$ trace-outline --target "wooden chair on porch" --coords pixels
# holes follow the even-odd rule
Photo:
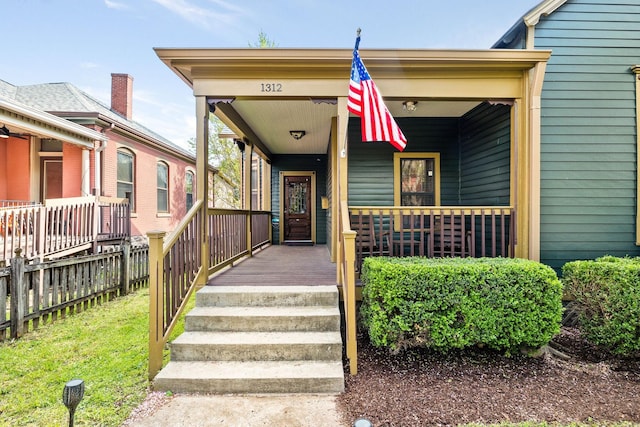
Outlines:
[[[446,215],[437,219],[437,230],[434,234],[434,239],[432,256],[437,257],[475,257],[475,248],[473,247],[471,230],[466,230],[461,217],[456,215],[452,216]]]
[[[388,231],[383,231],[378,237],[376,234],[376,225],[371,222],[370,217],[358,215],[351,215],[351,229],[357,232],[355,243],[356,249],[356,267],[359,272],[362,264],[362,261],[365,256],[385,256],[390,254],[390,240]]]

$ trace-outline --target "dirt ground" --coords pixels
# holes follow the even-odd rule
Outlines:
[[[362,417],[371,421],[375,427],[408,426],[455,425],[463,423],[491,423],[533,421],[553,423],[583,422],[598,425],[626,422],[630,425],[640,425],[640,359],[624,359],[612,357],[588,344],[576,328],[564,327],[555,340],[571,358],[567,360],[546,356],[537,359],[524,356],[506,357],[496,352],[479,350],[443,355],[424,350],[413,350],[397,355],[372,347],[364,336],[359,337],[358,376],[349,376],[345,367],[346,391],[337,398],[338,411],[345,421]]]

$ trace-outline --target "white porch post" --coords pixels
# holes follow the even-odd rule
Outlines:
[[[91,195],[90,184],[90,151],[85,148],[82,151],[82,156],[81,160],[82,164],[82,169],[81,194],[83,197]]]

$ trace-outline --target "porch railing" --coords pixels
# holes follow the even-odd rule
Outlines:
[[[465,257],[513,257],[515,245],[515,213],[513,208],[508,206],[470,207],[364,207],[350,206],[349,211],[351,229],[364,231],[356,239],[356,250],[358,263],[366,256],[417,256],[440,257],[454,256]]]
[[[86,197],[55,199],[47,199],[44,205],[25,202],[21,205],[13,201],[0,208],[0,261],[12,258],[17,249],[21,249],[23,256],[30,258],[40,258],[59,257],[94,247],[97,242],[120,241],[130,236],[130,212],[127,199],[102,198],[90,196]]]
[[[193,292],[200,286],[204,285],[209,276],[243,257],[251,254],[252,250],[270,242],[269,231],[272,215],[268,212],[255,212],[244,210],[208,209],[205,223],[202,219],[202,202],[198,200],[169,237],[164,241],[166,232],[148,232],[149,242],[150,291],[149,379],[153,379],[162,367],[162,351],[176,323]],[[205,259],[208,267],[205,271]]]

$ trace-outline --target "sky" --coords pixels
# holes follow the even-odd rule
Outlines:
[[[45,83],[68,82],[110,106],[111,73],[126,73],[133,77],[133,119],[183,148],[196,134],[195,102],[190,88],[159,60],[153,47],[174,48],[244,48],[257,44],[261,31],[280,48],[353,48],[357,27],[362,29],[360,48],[488,49],[521,17],[538,4],[540,0],[383,0],[356,1],[334,0],[3,0],[2,5],[2,30],[4,40],[0,57],[0,79],[18,86]]]

